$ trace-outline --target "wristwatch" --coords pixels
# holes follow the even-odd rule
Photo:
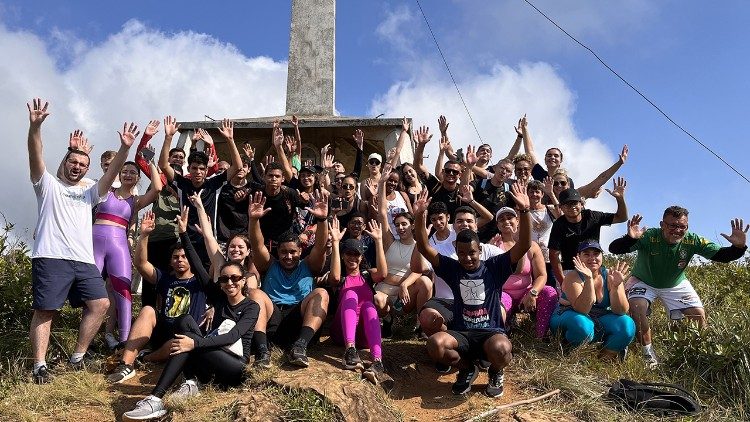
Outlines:
[[[539,293],[536,289],[532,288],[529,293],[531,296],[532,297],[537,297]]]

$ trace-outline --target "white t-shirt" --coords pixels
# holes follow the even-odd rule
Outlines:
[[[434,279],[435,293],[434,297],[442,299],[454,299],[452,291],[445,281],[439,276],[435,275]],[[458,258],[453,241],[449,242],[443,242],[433,247],[440,254],[457,260]],[[489,244],[481,243],[480,260],[485,261],[492,257],[499,255],[503,253],[498,247]]]
[[[94,264],[92,234],[92,208],[107,197],[98,196],[98,183],[91,186],[68,186],[45,170],[38,182],[33,184],[38,204],[38,219],[35,231],[35,237],[32,258],[44,258],[65,259]]]

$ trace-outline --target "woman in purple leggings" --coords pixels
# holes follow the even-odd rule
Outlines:
[[[96,207],[95,221],[93,227],[93,241],[95,262],[107,283],[110,302],[113,306],[109,306],[105,337],[108,348],[112,349],[127,340],[131,325],[131,309],[132,305],[131,290],[132,263],[127,232],[129,226],[137,217],[137,211],[154,201],[162,186],[158,170],[151,162],[151,189],[143,196],[132,195],[140,176],[140,171],[136,163],[129,161],[124,164],[119,175],[121,187],[109,191],[106,199]],[[119,328],[119,342],[114,335],[116,324]]]
[[[387,265],[382,240],[382,229],[379,223],[372,221],[368,222],[369,228],[365,232],[373,238],[376,251],[376,267],[366,272],[359,271],[365,249],[360,240],[352,239],[341,241],[346,229],[340,230],[338,218],[334,217],[331,224],[330,233],[332,245],[331,266],[329,277],[331,284],[340,285],[338,308],[330,330],[332,339],[337,343],[345,345],[343,364],[346,369],[354,370],[364,367],[356,349],[357,338],[369,348],[374,362],[363,374],[365,378],[389,391],[393,386],[393,380],[385,371],[382,361],[382,350],[380,326],[377,310],[373,302],[373,283],[383,279],[387,272]],[[342,262],[344,269],[342,278]]]

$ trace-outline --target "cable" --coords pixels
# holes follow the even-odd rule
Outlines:
[[[589,47],[577,39],[548,16],[528,0],[523,0],[530,6],[571,39],[576,43],[590,52],[601,64],[641,97],[646,101],[660,113],[670,122],[684,133],[717,158],[747,182],[750,183],[750,179],[744,175],[718,154],[675,121],[658,106],[605,62],[600,56]]]
[[[419,0],[415,0],[422,15],[424,19],[434,42],[447,70],[466,111],[469,118],[480,141],[484,144],[484,141],[478,130],[477,126],[474,120],[462,95],[454,77],[446,59],[441,49],[433,31],[427,18],[423,10]]]

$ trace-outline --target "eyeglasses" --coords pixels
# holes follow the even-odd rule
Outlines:
[[[686,231],[688,229],[688,225],[675,224],[669,223],[664,223],[669,229],[674,230]]]
[[[460,174],[460,171],[453,169],[445,169],[443,170],[444,174],[451,175],[455,176]]]
[[[379,165],[381,164],[380,161],[379,161],[375,159],[372,159],[368,161],[368,164],[371,165]]]
[[[553,186],[567,186],[568,182],[566,181],[554,181],[553,184]]]
[[[241,275],[235,274],[231,275],[223,275],[218,277],[218,282],[221,284],[227,283],[231,280],[234,284],[238,284],[238,283],[245,278]]]
[[[345,190],[351,190],[355,189],[356,186],[353,184],[343,184],[341,187]]]

